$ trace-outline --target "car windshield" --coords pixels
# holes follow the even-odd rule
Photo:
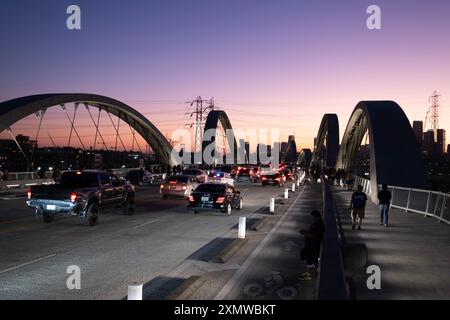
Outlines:
[[[198,192],[202,192],[219,193],[224,193],[225,191],[225,185],[223,184],[200,184],[195,191]]]
[[[65,172],[61,175],[60,184],[61,186],[71,188],[96,187],[100,184],[98,184],[97,174],[93,173],[83,172]]]
[[[183,174],[194,175],[196,175],[200,173],[196,170],[185,170],[184,169]]]
[[[182,176],[176,177],[178,176],[172,176],[174,177],[169,177],[167,180],[167,182],[172,182],[187,183],[189,179],[189,177]]]

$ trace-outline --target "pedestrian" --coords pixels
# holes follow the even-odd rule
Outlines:
[[[347,189],[349,190],[353,190],[354,178],[353,176],[349,171],[346,176],[346,181]]]
[[[311,280],[313,274],[315,274],[318,268],[318,263],[320,252],[322,242],[324,233],[324,225],[323,220],[321,214],[318,210],[314,210],[309,214],[314,218],[314,222],[310,226],[308,230],[303,229],[299,231],[305,238],[305,245],[300,254],[302,261],[306,261],[307,264],[305,272],[301,274],[298,278],[300,280]]]
[[[360,184],[359,186],[358,184],[357,191],[352,194],[350,206],[352,219],[352,229],[354,230],[356,226],[357,222],[358,224],[358,230],[361,230],[362,222],[365,215],[365,208],[367,200],[367,196],[363,191],[362,193],[363,188]]]
[[[381,225],[383,225],[388,228],[389,216],[390,202],[392,197],[391,193],[388,189],[386,184],[382,184],[382,189],[378,192],[379,208],[381,221]]]

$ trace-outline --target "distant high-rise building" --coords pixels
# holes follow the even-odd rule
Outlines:
[[[429,156],[434,154],[434,147],[435,143],[434,136],[434,131],[431,129],[423,133],[423,150],[427,152]]]
[[[436,151],[437,155],[442,155],[445,153],[446,141],[446,134],[445,129],[437,129],[436,147]]]
[[[246,163],[249,163],[250,161],[250,146],[249,142],[245,142],[245,146],[246,158]]]
[[[421,121],[413,121],[413,130],[417,140],[419,146],[422,146],[423,142],[423,122]]]

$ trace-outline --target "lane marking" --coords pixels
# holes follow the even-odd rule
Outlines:
[[[57,255],[55,254],[52,254],[39,258],[23,263],[0,271],[0,275],[1,274],[16,270],[25,266],[27,266],[31,264],[39,262],[43,260],[51,258]]]
[[[257,247],[252,253],[244,262],[241,267],[217,294],[212,300],[223,300],[231,290],[235,286],[245,273],[254,260],[268,241],[272,238],[274,234],[290,213],[298,201],[301,197],[305,189],[304,187],[290,206],[286,212],[277,223],[274,227],[264,238]]]
[[[133,229],[136,229],[143,226],[153,223],[160,221],[160,219],[154,219],[156,220],[152,220],[138,225],[133,227]]]
[[[29,220],[31,220],[34,218],[32,217],[26,217],[22,218],[13,220],[0,222],[0,225],[4,225],[11,224],[18,222]]]

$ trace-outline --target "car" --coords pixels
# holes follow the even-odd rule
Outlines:
[[[276,172],[272,173],[264,173],[261,177],[261,182],[263,187],[265,187],[267,185],[273,185],[277,186],[281,188],[284,184],[284,181],[282,176],[279,172]]]
[[[295,180],[295,176],[293,172],[290,169],[286,168],[284,169],[282,170],[284,171],[282,171],[286,178],[286,180],[291,181]]]
[[[238,182],[243,179],[241,178],[246,178],[251,181],[254,182],[256,181],[256,177],[252,167],[244,166],[241,167],[241,166],[237,168],[236,177],[236,179]]]
[[[201,183],[206,181],[208,176],[206,172],[203,170],[202,169],[190,168],[191,169],[186,169],[181,172],[182,175],[193,176],[191,177],[196,177],[199,182]]]
[[[213,181],[224,182],[229,183],[229,184],[234,186],[234,179],[232,178],[230,173],[218,171],[212,171],[208,176],[208,181]]]
[[[120,179],[114,175],[110,173],[102,171],[64,171],[57,184],[49,185],[32,186],[27,193],[28,198],[26,202],[29,207],[35,208],[36,218],[40,221],[48,223],[54,220],[54,217],[58,215],[78,215],[88,226],[93,226],[97,224],[100,211],[104,208],[112,206],[121,206],[123,214],[130,215],[134,213],[135,203],[135,191],[133,186],[124,179]]]
[[[182,197],[187,198],[191,193],[200,183],[196,177],[188,175],[174,175],[167,178],[160,186],[160,193],[163,199],[166,199],[170,197]]]
[[[241,210],[243,207],[243,198],[240,191],[236,190],[233,186],[227,183],[217,182],[209,182],[200,184],[188,198],[188,207],[190,211],[197,213],[200,211],[211,211],[223,213],[231,215],[233,209]]]

